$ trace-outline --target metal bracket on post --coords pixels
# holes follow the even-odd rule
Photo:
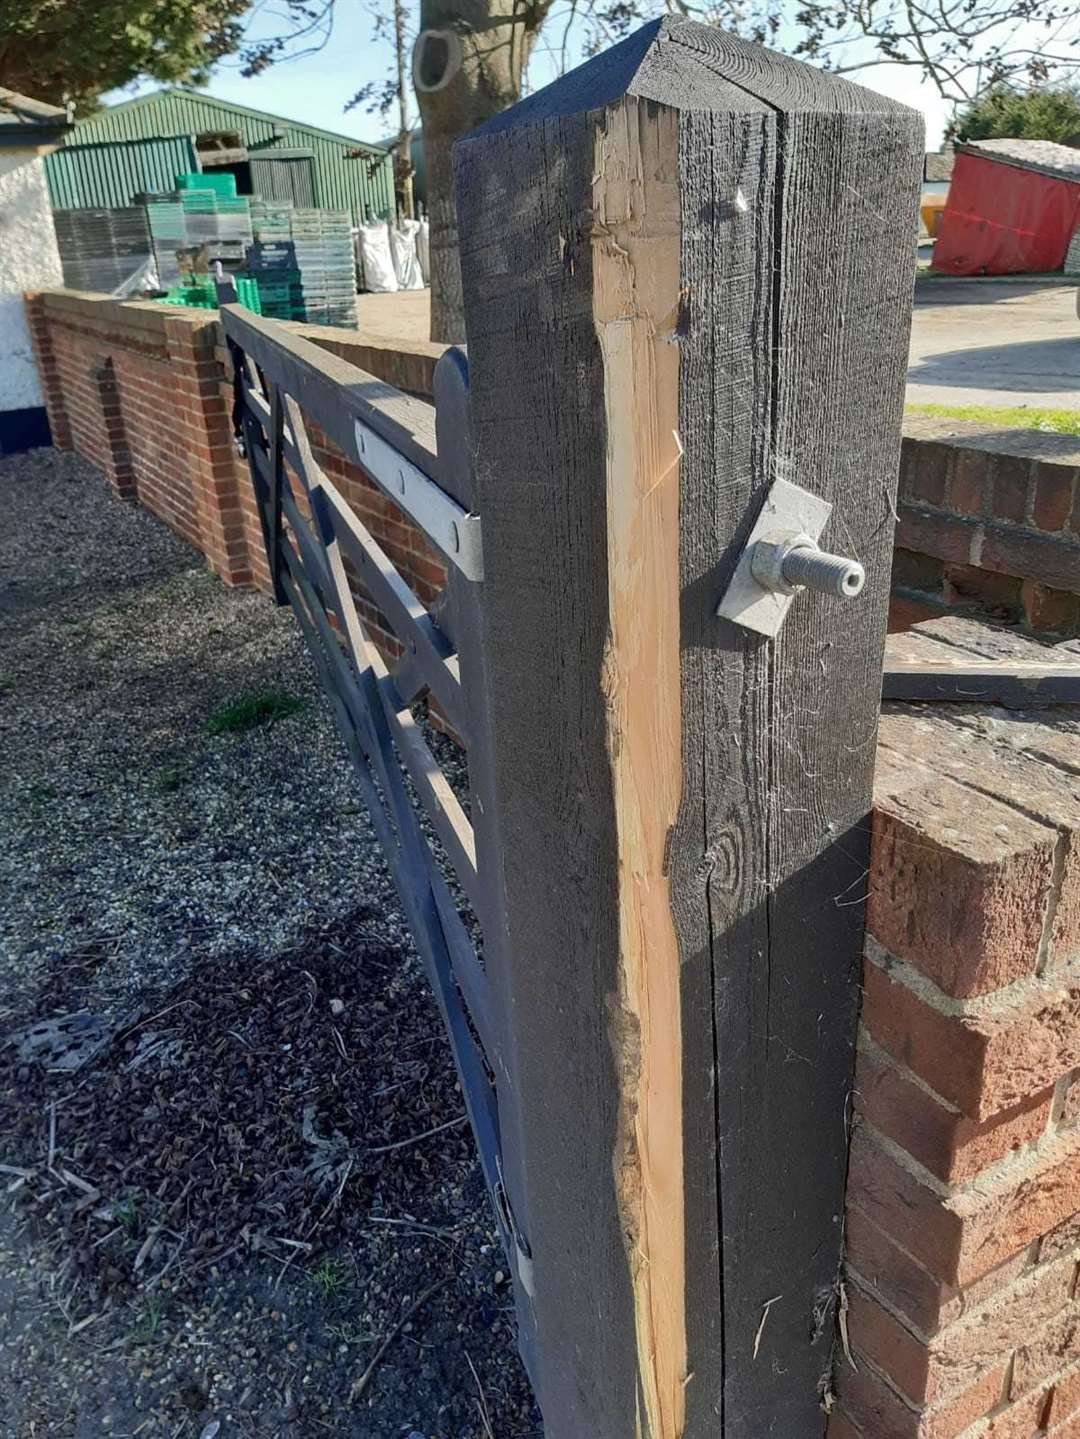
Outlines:
[[[778,634],[794,596],[807,588],[849,599],[859,595],[865,583],[865,571],[858,561],[824,552],[817,544],[834,506],[792,483],[780,478],[774,482],[740,556],[730,582],[716,609],[717,615],[770,638]]]
[[[481,523],[478,515],[467,512],[448,494],[370,426],[357,417],[354,424],[355,459],[384,491],[425,533],[449,561],[471,581],[484,579]]]

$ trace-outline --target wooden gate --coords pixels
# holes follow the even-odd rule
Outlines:
[[[922,154],[921,124],[912,113],[855,86],[686,21],[656,23],[470,136],[455,151],[469,355],[451,349],[437,366],[434,411],[235,306],[223,311],[236,376],[237,424],[246,441],[277,597],[292,604],[323,676],[448,1029],[514,1279],[521,1344],[551,1439],[806,1439],[823,1434],[831,1390],[871,791]],[[449,578],[439,603],[425,610],[312,455],[311,422],[368,475],[444,557]],[[443,778],[409,708],[428,692],[468,747],[469,793],[462,802]],[[353,602],[360,586],[404,646],[392,669],[379,653]]]

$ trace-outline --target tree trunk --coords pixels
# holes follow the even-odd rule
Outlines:
[[[466,341],[451,152],[455,140],[519,99],[524,69],[540,23],[549,5],[511,0],[421,0],[421,30],[414,47],[413,76],[422,123],[430,239],[431,340],[456,344]]]
[[[402,212],[406,219],[414,219],[413,188],[413,171],[411,147],[412,136],[408,121],[408,104],[406,86],[405,19],[404,0],[394,0],[394,24],[397,71],[397,93],[399,112],[399,168],[401,184]]]

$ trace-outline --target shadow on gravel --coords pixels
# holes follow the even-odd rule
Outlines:
[[[516,1352],[510,1293],[446,1040],[421,972],[408,953],[379,942],[377,916],[362,909],[272,958],[238,954],[194,962],[189,976],[168,992],[144,995],[122,1019],[58,1030],[47,1021],[76,1012],[93,989],[94,953],[71,953],[43,979],[36,1009],[0,1047],[0,1128],[5,1199],[0,1218],[0,1433],[17,1439],[95,1436],[358,1436],[392,1439],[508,1439],[542,1432]]]

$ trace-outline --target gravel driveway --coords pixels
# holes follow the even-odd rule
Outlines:
[[[375,1439],[506,1439],[542,1432],[516,1355],[507,1285],[446,1042],[293,617],[255,594],[225,589],[195,553],[143,510],[113,501],[97,472],[74,456],[40,451],[0,460],[0,753],[0,1363],[0,1434],[5,1439],[79,1439],[108,1434],[177,1439],[349,1435]]]
[[[0,887],[8,898],[0,918],[0,1027],[52,956],[90,950],[98,958],[88,1003],[117,1000],[174,977],[179,956],[192,950],[276,949],[296,939],[310,920],[337,917],[356,905],[357,891],[383,902],[391,894],[381,865],[371,863],[372,839],[327,708],[319,703],[313,673],[291,614],[252,592],[229,590],[206,569],[199,556],[144,510],[112,501],[96,471],[74,456],[44,449],[0,462],[0,619],[4,634],[0,668],[0,747],[5,756],[0,833]],[[276,723],[233,734],[208,734],[207,723],[222,707],[251,695],[288,695],[303,707]]]

